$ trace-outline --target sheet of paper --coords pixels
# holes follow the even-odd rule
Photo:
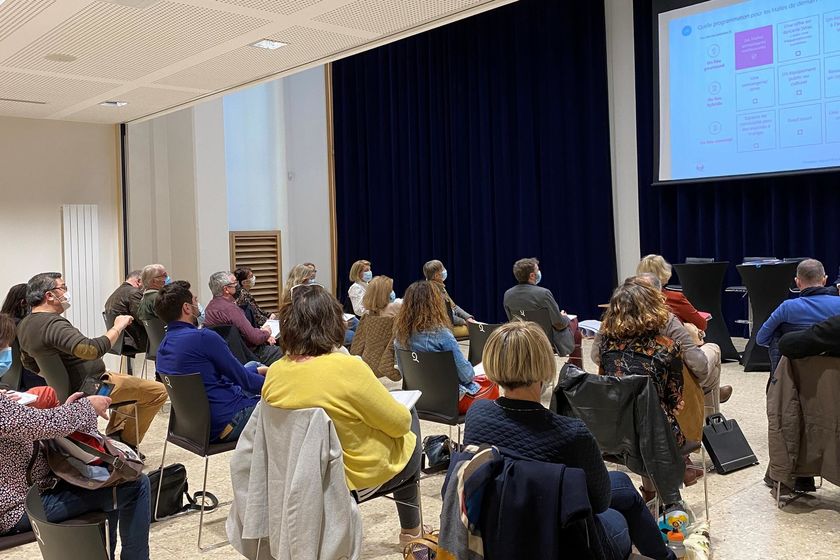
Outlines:
[[[272,328],[271,329],[271,336],[276,338],[279,334],[279,320],[268,320],[264,323]]]
[[[346,321],[348,321],[356,317],[354,316],[356,315],[345,313],[343,315],[343,319]]]
[[[391,391],[390,393],[396,401],[401,403],[409,409],[413,408],[416,404],[423,393],[418,390],[397,390],[395,391]]]
[[[6,391],[5,395],[16,395],[18,398],[17,403],[23,405],[27,405],[37,400],[38,397],[34,394],[14,391],[13,391]]]
[[[473,368],[475,376],[482,377],[486,377],[485,372],[483,367],[483,363],[480,363],[473,366]]]

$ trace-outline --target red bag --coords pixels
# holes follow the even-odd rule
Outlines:
[[[460,414],[465,414],[471,405],[477,400],[496,400],[500,395],[499,386],[484,376],[478,376],[473,379],[480,387],[478,391],[475,395],[466,394],[460,399],[458,407]]]

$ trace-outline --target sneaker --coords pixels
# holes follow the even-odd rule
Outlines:
[[[432,527],[427,525],[423,525],[422,531],[418,530],[416,534],[401,532],[399,534],[399,541],[401,550],[405,548],[412,540],[417,539],[421,537],[425,534],[431,533]]]

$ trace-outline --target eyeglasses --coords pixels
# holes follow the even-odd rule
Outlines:
[[[54,286],[54,287],[50,289],[50,291],[57,290],[64,290],[65,292],[68,291],[68,286],[69,285],[65,284],[61,286]]]

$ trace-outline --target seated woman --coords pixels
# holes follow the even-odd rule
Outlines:
[[[256,284],[256,277],[250,268],[246,267],[240,267],[235,270],[234,275],[240,287],[240,291],[236,303],[245,311],[246,315],[256,329],[263,326],[267,320],[276,318],[274,314],[263,310],[254,299],[250,292]]]
[[[367,288],[373,277],[371,269],[371,265],[370,261],[364,260],[356,260],[350,268],[349,279],[353,283],[348,290],[348,295],[350,299],[354,313],[360,318],[365,312],[366,308],[363,301]]]
[[[397,349],[426,352],[437,352],[452,351],[458,372],[459,384],[459,413],[464,415],[474,401],[482,399],[496,399],[499,394],[498,386],[485,378],[476,380],[472,366],[463,355],[452,331],[452,324],[447,313],[443,297],[439,289],[431,281],[419,281],[410,285],[405,292],[402,305],[397,315],[394,330],[395,340],[394,344]],[[399,357],[396,364],[400,366]]]
[[[503,447],[531,460],[555,463],[582,469],[586,475],[589,499],[601,532],[600,537],[608,558],[623,559],[629,555],[632,542],[643,555],[657,559],[674,559],[674,554],[665,546],[656,523],[628,476],[620,472],[608,472],[595,439],[581,420],[558,415],[543,407],[540,400],[543,385],[556,376],[556,367],[550,343],[541,327],[531,322],[512,322],[501,326],[489,336],[483,352],[483,364],[488,377],[504,388],[505,396],[496,400],[476,403],[467,413],[464,437],[464,444],[487,444]]]
[[[261,397],[266,404],[285,409],[322,408],[332,420],[343,449],[343,457],[348,487],[365,495],[386,493],[419,475],[421,453],[419,423],[417,417],[391,396],[368,366],[361,360],[332,350],[340,344],[345,333],[341,305],[320,285],[300,285],[291,290],[289,303],[280,308],[279,317],[281,324],[281,342],[287,354],[268,369]],[[402,530],[399,540],[406,542],[421,533],[417,487],[413,485],[394,493]]]
[[[59,481],[56,485],[43,453],[38,447],[38,455],[33,458],[34,441],[66,436],[76,431],[93,431],[97,428],[96,415],[106,418],[111,399],[103,396],[86,397],[81,393],[72,394],[64,405],[46,409],[20,405],[15,397],[0,393],[0,536],[31,531],[31,525],[24,508],[29,477],[42,488],[50,488],[41,493],[47,518],[50,522],[60,522],[90,512],[103,511],[108,513],[110,520],[110,557],[114,558],[118,526],[122,547],[121,560],[149,560],[150,493],[148,476],[143,475],[136,481],[124,483],[116,487],[116,508],[114,504],[114,489],[109,487],[96,490],[88,490]],[[4,315],[0,319],[0,332],[6,332],[11,319]],[[0,354],[8,348],[11,341],[6,337],[0,343]],[[51,395],[41,395],[40,402],[55,396],[51,388],[45,388]]]
[[[426,280],[432,282],[435,287],[439,290],[443,298],[452,325],[451,329],[455,337],[459,338],[463,338],[469,335],[468,329],[466,325],[467,322],[474,322],[473,315],[467,312],[455,303],[451,298],[446,288],[445,282],[448,277],[447,271],[440,260],[432,260],[425,263],[423,267],[423,273]]]
[[[672,275],[672,265],[665,260],[661,255],[649,254],[642,258],[637,267],[636,274],[649,273],[654,274],[660,281],[667,306],[671,311],[681,322],[693,324],[701,331],[705,331],[707,326],[707,319],[702,316],[681,291],[668,289],[665,287]]]
[[[30,313],[30,308],[26,300],[27,283],[21,283],[11,287],[4,300],[0,312],[11,317],[15,326],[25,317]],[[22,368],[21,376],[19,384],[20,390],[26,390],[35,387],[46,386],[46,382],[44,378],[32,372],[26,368]],[[16,338],[13,335],[12,342]]]
[[[395,354],[392,346],[394,318],[401,306],[395,302],[395,295],[393,291],[393,280],[386,276],[378,276],[373,278],[367,287],[363,300],[364,307],[366,311],[360,320],[350,350],[351,355],[359,355],[371,368],[378,377],[387,377],[392,380],[397,381],[401,379],[401,375],[395,367]]]
[[[281,307],[291,302],[291,297],[292,289],[298,286],[311,284],[315,284],[315,275],[318,273],[312,263],[304,263],[293,266],[288,275],[281,298]],[[351,346],[359,320],[353,317],[345,321],[345,335],[342,344],[346,346]],[[282,322],[280,327],[282,332]]]

